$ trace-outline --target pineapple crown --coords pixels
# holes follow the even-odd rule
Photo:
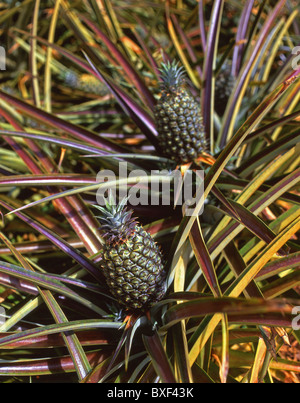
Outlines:
[[[102,215],[97,217],[101,225],[100,230],[102,234],[108,244],[112,244],[123,243],[133,234],[135,226],[137,225],[136,219],[132,217],[133,210],[128,210],[125,206],[129,198],[127,197],[123,198],[117,206],[113,196],[111,192],[110,192],[108,197],[105,201],[105,207],[94,205],[94,207],[101,211]]]
[[[161,84],[162,89],[167,91],[170,92],[176,92],[178,88],[182,86],[185,82],[185,72],[183,66],[179,67],[179,63],[174,60],[171,64],[170,61],[169,61],[165,63],[161,63],[161,67],[159,70],[161,74],[162,83]]]

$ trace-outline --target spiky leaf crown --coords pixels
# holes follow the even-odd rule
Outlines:
[[[161,63],[161,67],[159,70],[161,74],[161,80],[162,78],[161,86],[163,90],[171,92],[176,92],[179,88],[183,86],[185,82],[185,72],[183,66],[179,67],[179,62],[173,61],[171,64],[169,61],[166,63]]]
[[[101,211],[102,215],[97,217],[101,225],[100,230],[107,243],[112,245],[121,243],[125,242],[133,233],[137,223],[136,219],[132,217],[133,210],[127,210],[126,205],[128,198],[124,198],[117,206],[111,193],[110,192],[108,199],[109,200],[105,200],[105,207],[97,205],[93,206]]]

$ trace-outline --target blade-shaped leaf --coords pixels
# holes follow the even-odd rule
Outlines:
[[[75,367],[72,359],[68,356],[62,356],[57,358],[24,359],[16,361],[3,363],[0,364],[0,375],[10,376],[14,373],[14,376],[31,376],[50,375],[54,373],[60,374],[64,374],[72,372],[75,372]],[[110,355],[110,352],[97,351],[95,352],[87,353],[87,359],[94,365],[99,362],[101,362]]]
[[[221,293],[214,267],[205,244],[204,241],[199,221],[195,220],[190,232],[190,240],[198,263],[201,268],[202,272],[204,275],[206,280],[212,291],[215,296],[221,296]]]
[[[240,75],[240,78],[235,87],[235,90],[233,94],[233,99],[230,105],[229,111],[226,114],[226,118],[224,126],[221,135],[220,147],[223,148],[228,140],[231,136],[232,131],[235,118],[238,112],[239,105],[246,89],[249,81],[251,72],[256,62],[260,52],[271,28],[280,11],[284,5],[286,0],[280,0],[275,9],[271,13],[266,20],[262,28],[254,47],[253,51],[251,52],[249,60],[245,63]]]
[[[30,338],[12,342],[11,344],[6,344],[4,349],[18,349],[22,348],[31,349],[39,349],[60,347],[64,347],[64,341],[60,333],[54,333],[41,336],[32,337]],[[118,334],[116,329],[102,329],[86,330],[83,332],[79,332],[77,333],[79,341],[83,346],[100,345],[105,345],[116,344],[118,339]],[[15,334],[15,332],[4,332],[0,334],[0,339]]]
[[[163,346],[160,338],[156,330],[152,336],[143,335],[143,341],[146,348],[150,357],[151,357],[152,363],[158,376],[160,377],[161,382],[172,383],[176,383],[176,381],[173,370],[170,363]]]
[[[185,324],[183,321],[173,326],[172,331],[173,341],[174,347],[175,365],[175,369],[181,382],[186,383],[193,383],[193,378],[191,368],[189,362],[188,351],[187,347],[186,332]]]
[[[212,114],[214,102],[213,91],[213,70],[215,69],[216,57],[216,50],[218,46],[219,35],[221,19],[224,4],[224,0],[216,0],[213,5],[208,35],[207,38],[207,43],[205,51],[205,55],[203,77],[204,87],[202,91],[202,100],[203,120],[207,135],[211,143],[211,147],[214,147],[214,141],[212,133],[213,127],[213,118]]]
[[[95,154],[100,156],[103,155],[109,155],[113,156],[114,154],[106,151],[101,148],[95,146],[91,146],[79,141],[66,139],[56,136],[46,134],[36,133],[32,133],[21,131],[0,130],[0,135],[4,135],[14,137],[28,138],[34,140],[39,140],[52,143],[57,144],[62,147],[72,148],[80,152],[86,152],[91,154]]]
[[[238,74],[242,60],[243,52],[245,46],[243,42],[246,38],[248,25],[254,3],[254,0],[247,0],[246,6],[243,9],[241,17],[239,22],[237,31],[236,36],[236,42],[237,46],[235,46],[233,54],[232,63],[232,73],[235,78]]]
[[[110,151],[120,152],[124,151],[124,148],[112,142],[112,141],[102,137],[93,132],[62,119],[41,109],[36,107],[0,90],[0,97],[7,102],[12,105],[17,109],[22,111],[28,115],[44,123],[54,127],[68,133],[73,137],[86,141],[88,144],[92,144]]]
[[[16,278],[29,281],[31,283],[43,288],[54,291],[77,301],[80,303],[101,314],[106,314],[105,312],[86,299],[82,297],[77,293],[62,283],[58,280],[52,277],[48,277],[46,274],[42,274],[37,272],[33,272],[25,269],[23,267],[1,261],[0,262],[0,271]]]
[[[34,228],[39,232],[45,236],[60,249],[77,261],[80,264],[88,271],[97,279],[103,280],[99,269],[96,264],[95,264],[82,253],[74,248],[67,242],[60,237],[52,231],[41,224],[30,218],[23,213],[17,212],[16,215],[21,219]],[[5,208],[10,211],[14,210],[10,205],[0,200],[0,204]]]
[[[24,340],[28,340],[33,339],[33,340],[37,337],[41,337],[57,333],[68,332],[76,332],[86,330],[102,328],[107,329],[119,329],[122,323],[103,319],[84,319],[86,320],[69,321],[65,323],[61,323],[57,324],[47,325],[20,332],[14,333],[4,337],[0,337],[0,348],[6,348],[6,345],[9,345],[13,343],[18,343]]]
[[[272,241],[277,236],[269,227],[264,221],[255,215],[248,209],[235,201],[231,201],[231,203],[234,207],[240,218],[240,222],[247,228],[257,236],[261,239],[268,243]],[[290,248],[286,244],[277,252],[284,256],[288,253]]]
[[[276,236],[277,237],[268,244],[264,249],[257,257],[254,261],[247,266],[247,267],[234,282],[230,285],[226,291],[226,295],[238,297],[245,288],[250,282],[258,273],[259,271],[282,246],[300,229],[300,217],[296,219]]]
[[[257,108],[228,143],[223,150],[212,167],[210,169],[205,178],[205,197],[206,197],[219,176],[231,157],[232,157],[234,153],[242,143],[249,133],[257,126],[264,116],[271,108],[278,99],[294,82],[298,78],[300,73],[295,73],[284,82],[277,87]]]
[[[154,108],[155,102],[154,97],[150,91],[136,71],[115,45],[108,37],[104,32],[99,29],[95,24],[84,15],[78,15],[94,32],[105,44],[109,50],[115,58],[119,65],[122,66],[130,81],[130,82],[134,84],[139,92],[146,100],[147,104],[150,108]]]
[[[165,330],[181,320],[199,317],[217,313],[226,313],[231,315],[248,314],[255,314],[279,312],[283,314],[291,314],[292,310],[292,305],[285,300],[273,300],[267,301],[263,299],[254,298],[245,300],[241,298],[217,297],[218,298],[209,297],[207,298],[201,298],[178,304],[170,308],[166,313],[164,318],[166,323],[163,328]]]
[[[83,348],[76,334],[72,332],[65,332],[67,333],[62,333],[66,346],[67,347],[75,367],[77,375],[79,380],[83,380],[90,371],[91,367]],[[41,293],[48,308],[57,324],[64,324],[68,323],[68,320],[60,306],[55,299],[52,294],[49,290],[42,290]]]
[[[157,134],[156,128],[153,120],[151,116],[127,93],[120,87],[117,86],[110,78],[106,76],[97,69],[87,55],[85,55],[93,70],[94,75],[106,84],[118,101],[123,109],[131,118],[148,138],[155,147],[157,147],[158,143],[156,138]]]

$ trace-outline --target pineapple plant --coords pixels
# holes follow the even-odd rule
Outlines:
[[[127,197],[125,198],[115,207],[115,200],[110,192],[109,198],[106,202],[106,207],[94,205],[102,213],[98,218],[101,225],[100,229],[105,241],[103,246],[102,257],[100,264],[111,292],[117,299],[119,303],[127,309],[139,310],[148,308],[163,297],[165,292],[165,273],[161,253],[157,245],[149,233],[142,228],[132,216],[133,211],[126,208]]]
[[[154,110],[158,135],[158,140],[159,146],[165,156],[173,160],[179,164],[184,164],[196,160],[206,147],[206,143],[204,127],[202,121],[200,106],[195,100],[185,87],[185,73],[175,60],[171,64],[169,61],[166,63],[162,63],[161,71],[161,96]]]
[[[0,43],[6,47],[7,71],[1,73],[0,106],[0,382],[117,382],[120,390],[122,383],[194,383],[193,390],[198,388],[197,383],[250,383],[299,382],[299,312],[300,300],[299,277],[300,254],[299,245],[299,132],[300,68],[291,69],[292,48],[297,46],[299,6],[297,0],[261,1],[230,0],[165,2],[166,14],[160,1],[141,8],[133,1],[129,10],[120,0],[78,2],[41,0],[20,2],[8,1],[0,3]],[[130,181],[147,192],[148,199],[164,195],[161,187],[152,188],[140,179],[175,162],[162,158],[166,149],[168,158],[179,164],[195,160],[204,170],[205,207],[202,216],[188,216],[184,208],[173,208],[176,192],[170,193],[170,205],[135,205],[133,214],[122,199],[117,206],[111,200],[96,210],[97,172],[107,169],[115,173],[113,186],[124,189],[124,177],[118,171],[120,161],[126,162],[129,171],[142,170],[143,174],[130,175]],[[229,61],[235,82],[223,114],[215,110],[218,96],[213,79],[218,79],[218,61]],[[88,76],[105,83],[110,96],[97,95],[83,85]],[[202,146],[189,154],[186,127],[193,128],[195,121],[201,129],[196,132]],[[199,94],[199,106],[185,92],[184,79],[193,94]],[[194,115],[178,107],[183,99],[190,101]],[[204,131],[211,160],[202,155]],[[184,68],[173,62],[158,70],[161,60],[179,60]],[[60,72],[79,72],[83,82],[78,86],[79,75],[66,77]],[[169,40],[164,44],[157,36],[160,32]],[[159,250],[153,240],[162,246],[164,261]],[[181,175],[183,188],[188,176]],[[164,88],[158,93],[160,79]]]

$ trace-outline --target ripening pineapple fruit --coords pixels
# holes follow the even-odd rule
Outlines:
[[[105,84],[100,81],[95,77],[89,74],[79,74],[71,70],[61,73],[61,77],[64,81],[66,85],[72,88],[81,90],[85,92],[96,94],[102,96],[107,95],[109,92]]]
[[[122,305],[129,309],[144,309],[149,307],[162,298],[165,292],[165,274],[160,250],[149,233],[142,228],[132,216],[132,210],[127,210],[125,206],[127,199],[123,199],[117,206],[111,194],[106,202],[106,207],[94,206],[102,212],[102,216],[98,217],[101,225],[100,230],[105,241],[103,246],[102,259],[100,264],[104,274],[108,286],[111,292]]]
[[[182,67],[178,67],[178,63],[172,62],[162,63],[162,68],[160,69],[162,82],[161,84],[162,92],[161,97],[155,107],[154,113],[156,121],[158,134],[158,143],[164,155],[180,164],[188,163],[196,159],[205,150],[206,146],[205,135],[200,106],[195,100],[185,87],[185,74]]]
[[[219,115],[223,115],[226,108],[227,103],[230,96],[234,87],[235,81],[234,77],[231,74],[231,69],[229,65],[225,63],[222,67],[216,79],[215,86],[215,110]]]

